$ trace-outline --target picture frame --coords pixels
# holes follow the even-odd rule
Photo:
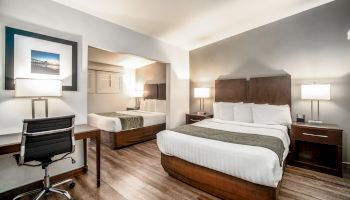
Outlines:
[[[77,83],[77,56],[78,52],[77,51],[78,43],[76,42],[58,38],[41,34],[9,27],[5,27],[5,90],[15,90],[15,78],[59,79],[62,80],[63,85],[61,90],[68,91],[77,91],[78,86]]]

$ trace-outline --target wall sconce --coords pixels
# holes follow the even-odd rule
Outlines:
[[[347,34],[347,39],[350,40],[350,29]]]

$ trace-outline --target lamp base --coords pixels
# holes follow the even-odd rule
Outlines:
[[[198,115],[205,115],[207,113],[203,111],[199,111],[195,113]]]
[[[323,122],[324,121],[316,120],[308,120],[308,123],[313,124],[322,124]]]

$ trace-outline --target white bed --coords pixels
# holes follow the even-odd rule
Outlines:
[[[92,126],[96,127],[102,130],[112,132],[118,132],[122,130],[120,119],[115,117],[108,117],[100,115],[93,113],[92,113],[88,115],[88,124]],[[129,111],[119,111],[116,113],[131,115],[143,116],[144,123],[143,127],[151,126],[153,125],[162,124],[166,122],[166,113],[158,112],[154,112],[138,110],[133,110]]]
[[[254,183],[276,188],[283,175],[283,166],[280,165],[278,156],[271,150],[261,147],[236,144],[207,139],[183,134],[168,130],[164,130],[157,134],[157,143],[161,152],[169,156],[174,156],[189,162],[230,175]],[[283,156],[284,161],[288,155],[290,140],[288,134],[288,127],[281,125],[270,125],[232,121],[217,119],[207,119],[191,125],[209,128],[217,129],[226,131],[275,136],[282,140],[285,148]]]

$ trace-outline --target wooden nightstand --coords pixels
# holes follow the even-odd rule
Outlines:
[[[132,110],[139,110],[139,108],[135,108],[127,107],[127,111]]]
[[[293,165],[338,176],[342,177],[342,134],[343,130],[339,126],[331,124],[320,124],[298,123],[293,123],[291,133],[291,157]]]
[[[213,114],[197,115],[199,114],[186,114],[186,124],[191,124],[197,122],[198,122],[205,119],[212,118],[213,116]]]

